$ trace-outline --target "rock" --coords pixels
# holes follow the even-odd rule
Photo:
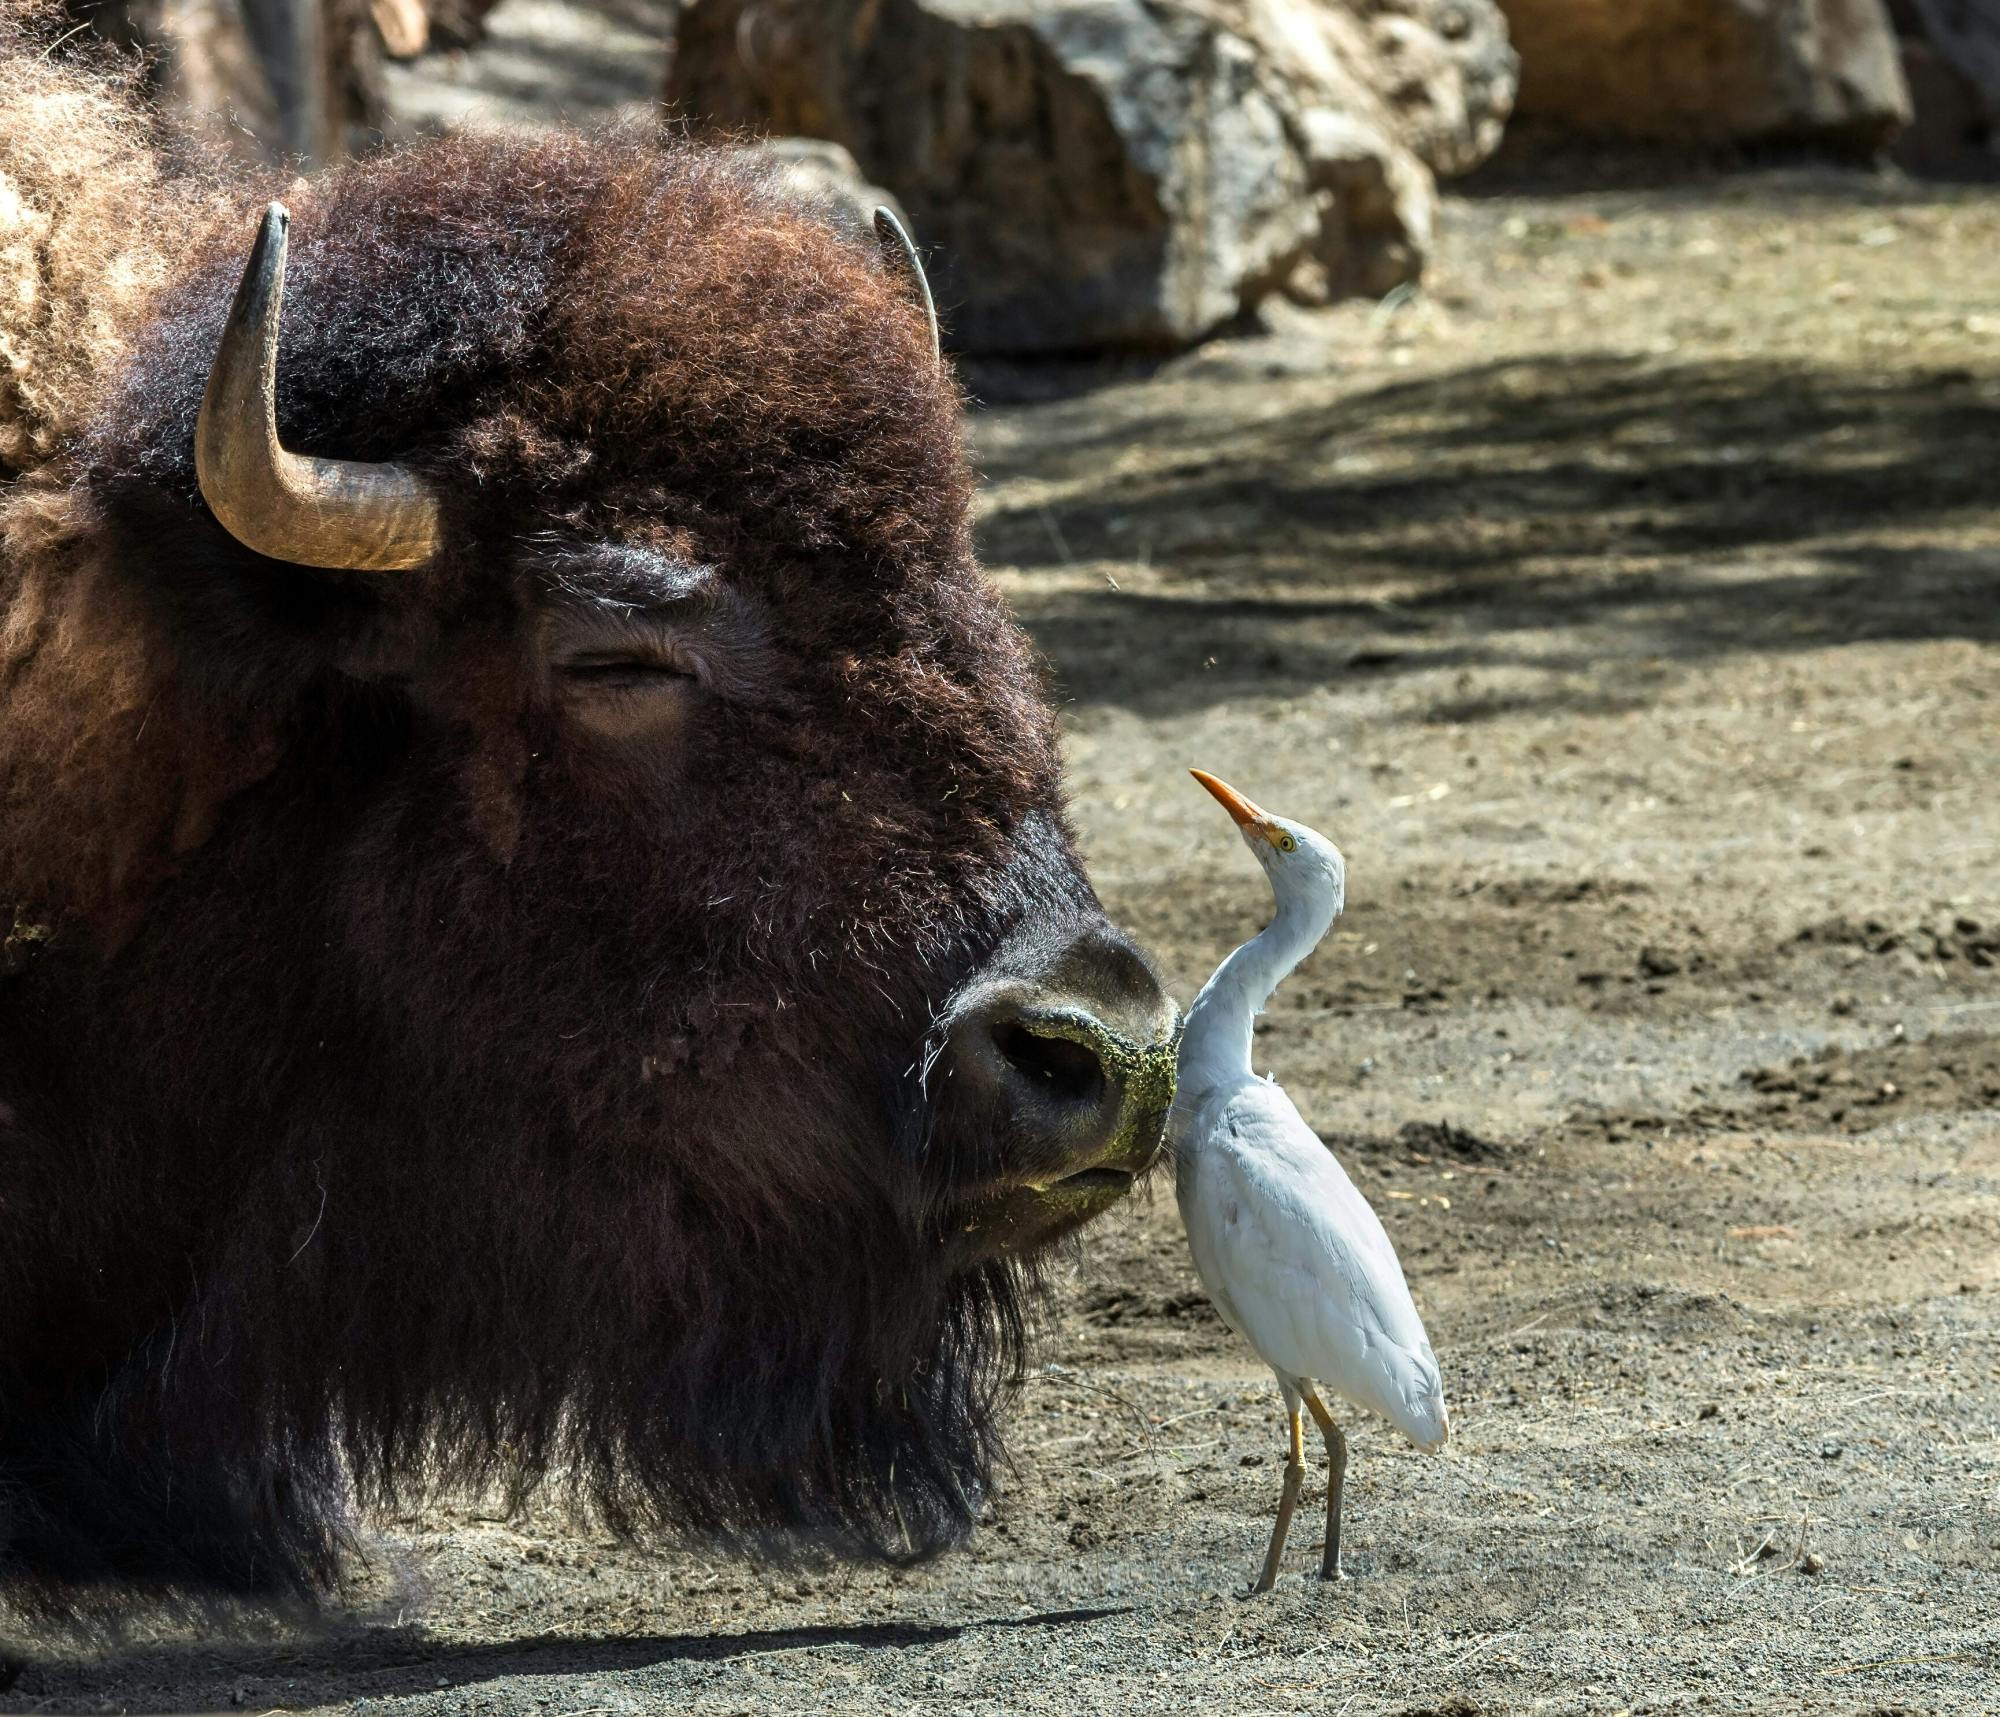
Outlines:
[[[977,352],[1036,353],[1110,346],[1165,348],[1194,342],[1280,289],[1308,299],[1386,291],[1419,275],[1431,236],[1435,173],[1463,172],[1494,149],[1511,102],[1516,68],[1494,0],[687,0],[680,10],[667,99],[696,128],[757,129],[830,139],[848,149],[865,175],[894,189],[909,212],[955,345]]]
[[[573,0],[512,0],[501,6],[485,0],[424,0],[429,48],[413,60],[384,62],[383,77],[394,133],[404,135],[468,127],[534,133],[605,123],[636,134],[659,122],[660,71],[677,11],[675,0],[621,0],[605,5],[580,4]]]
[[[487,17],[499,0],[420,0],[425,17],[425,46],[448,50],[464,50],[484,40],[487,33]],[[388,42],[385,31],[385,46],[397,57],[395,46]]]
[[[1913,123],[1898,136],[1892,152],[1896,163],[1915,172],[1953,171],[1984,152],[1993,121],[1980,91],[1927,42],[1906,37],[1900,43],[1903,71],[1914,109]]]
[[[1988,125],[2000,120],[2000,0],[1911,0],[1912,8],[1921,24],[1923,36],[1938,58],[1976,92]]]
[[[369,12],[387,54],[396,59],[413,58],[429,45],[431,24],[430,16],[421,0],[369,0]]]
[[[205,144],[249,162],[266,165],[270,158],[259,139],[276,138],[279,124],[269,80],[240,8],[230,0],[110,0],[105,5],[69,0],[69,15],[104,41],[141,58],[145,99],[165,131],[200,138]]]
[[[1898,45],[1881,0],[1500,0],[1523,67],[1517,113],[1526,134],[1714,146],[1780,140],[1810,141],[1872,152],[1885,146],[1912,115]]]
[[[1990,176],[1993,156],[2000,151],[2000,0],[1891,0],[1892,18],[1901,33],[1902,66],[1914,109],[1914,120],[1898,139],[1892,156],[1899,165],[1920,172]]]
[[[861,171],[850,151],[838,144],[810,137],[774,137],[744,147],[744,152],[774,162],[786,186],[802,202],[817,206],[836,224],[873,244],[873,217],[876,207],[888,206],[907,227],[910,216],[890,190],[871,182]]]
[[[141,58],[145,94],[164,132],[192,138],[258,165],[327,163],[375,140],[386,117],[381,68],[386,30],[404,47],[421,46],[429,27],[421,0],[326,0],[315,13],[272,0],[65,0],[76,27]]]

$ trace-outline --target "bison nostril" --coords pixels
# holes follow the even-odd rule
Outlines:
[[[993,1026],[993,1039],[1004,1061],[1023,1078],[1045,1088],[1064,1103],[1095,1106],[1102,1100],[1105,1088],[1105,1073],[1098,1055],[1088,1047],[1067,1037],[1042,1035],[1017,1020],[1003,1020]]]

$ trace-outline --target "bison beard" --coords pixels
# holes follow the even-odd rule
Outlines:
[[[900,1558],[930,1554],[968,1531],[989,1475],[1045,1229],[994,1242],[967,1213],[1025,1176],[1035,1152],[946,1077],[955,998],[1096,949],[1148,1031],[1164,1031],[1157,986],[1105,925],[1064,830],[1053,720],[1023,640],[973,565],[957,400],[905,284],[864,248],[693,151],[560,139],[453,142],[335,174],[300,196],[280,358],[280,430],[293,448],[415,464],[444,498],[444,549],[407,574],[306,573],[245,549],[202,504],[193,465],[194,421],[253,217],[190,191],[143,214],[166,283],[107,344],[106,382],[47,465],[0,498],[0,926],[14,925],[0,969],[0,1589],[51,1616],[110,1586],[305,1599],[334,1582],[360,1504],[405,1505],[446,1486],[565,1484],[615,1526]],[[707,601],[690,666],[642,720],[548,645],[579,605],[603,618],[680,579]],[[1124,1127],[1118,1163],[1141,1167],[1158,1137],[1156,1113]]]
[[[917,1204],[886,1173],[946,1150],[906,1022],[926,1017],[923,995],[792,990],[789,1008],[841,1020],[809,1052],[773,1025],[770,970],[741,991],[615,1019],[587,998],[634,995],[696,949],[619,949],[581,912],[523,885],[539,855],[518,854],[508,873],[453,880],[458,935],[439,935],[436,891],[363,887],[371,930],[399,951],[379,1014],[359,1025],[329,998],[161,983],[159,970],[236,972],[254,947],[275,979],[313,967],[319,931],[278,906],[264,923],[245,922],[241,898],[191,892],[127,951],[128,988],[102,976],[48,1025],[83,1051],[74,1061],[116,1078],[135,1055],[90,1024],[111,1017],[169,1055],[188,1043],[241,1041],[244,1013],[288,1008],[283,1043],[312,1042],[311,1066],[234,1068],[242,1115],[228,1133],[179,1141],[170,1185],[151,1136],[95,1166],[103,1197],[159,1221],[78,1304],[73,1281],[53,1284],[26,1321],[37,1339],[0,1371],[9,1443],[0,1444],[0,1544],[57,1605],[102,1582],[301,1596],[332,1581],[347,1541],[349,1479],[365,1503],[397,1508],[439,1488],[502,1483],[518,1492],[557,1472],[621,1532],[668,1526],[780,1551],[783,1533],[837,1553],[916,1558],[952,1544],[972,1526],[996,1450],[995,1415],[1018,1368],[1026,1270],[1003,1260],[952,1268],[930,1199]],[[553,1088],[493,1085],[490,1044],[572,1043]],[[655,1043],[652,1078],[616,1079],[606,1060],[633,1042]],[[1025,906],[1061,847],[1048,835],[1011,885]],[[980,936],[939,955],[940,972],[966,963]],[[317,810],[297,831],[300,851],[322,832]],[[214,1104],[190,1066],[186,1099]],[[134,1321],[157,1327],[121,1353]]]

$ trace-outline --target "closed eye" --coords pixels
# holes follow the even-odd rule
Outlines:
[[[681,660],[606,652],[580,655],[559,664],[559,673],[578,687],[593,690],[644,690],[671,683],[699,680],[699,675],[691,664]]]
[[[576,722],[607,737],[642,738],[673,731],[712,704],[759,704],[776,691],[777,671],[765,622],[755,600],[730,587],[708,567],[677,562],[629,545],[604,544],[555,559],[549,569],[555,590],[541,620],[541,640],[551,692]]]
[[[674,730],[698,704],[708,679],[703,636],[620,617],[611,624],[590,627],[598,635],[579,637],[554,653],[550,665],[560,702],[576,722],[607,739],[637,739]]]

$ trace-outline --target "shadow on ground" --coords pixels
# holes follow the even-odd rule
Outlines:
[[[948,1624],[825,1626],[597,1638],[544,1636],[491,1644],[450,1644],[411,1629],[356,1630],[298,1644],[246,1646],[175,1646],[130,1650],[101,1660],[42,1672],[30,1667],[13,1693],[0,1702],[0,1712],[97,1712],[111,1706],[128,1713],[179,1714],[194,1709],[263,1708],[275,1701],[322,1705],[467,1688],[490,1682],[538,1677],[561,1678],[637,1671],[669,1663],[718,1663],[829,1648],[895,1651],[950,1641],[982,1631],[1060,1629],[1126,1613],[1117,1608],[1086,1608]],[[149,1701],[146,1689],[173,1690]]]
[[[1100,562],[1160,569],[1145,589],[1027,592],[1023,610],[1072,697],[1152,709],[1304,687],[1344,674],[1511,662],[1511,635],[1572,628],[1582,658],[1601,659],[1608,627],[1632,653],[1682,661],[1737,651],[1783,652],[1862,640],[2000,639],[2000,540],[1991,521],[2000,398],[1993,379],[1963,367],[1892,375],[1755,360],[1681,363],[1603,356],[1484,364],[1336,398],[1322,391],[1253,419],[1219,417],[1201,386],[1146,391],[1138,410],[1112,418],[1059,403],[1030,411],[985,461],[1002,497],[982,528],[988,563],[1032,572]],[[1008,502],[1004,484],[1024,471],[1060,485],[1058,499]],[[1138,444],[1162,450],[1139,467],[1125,457]],[[1563,667],[1543,645],[1534,665]]]

